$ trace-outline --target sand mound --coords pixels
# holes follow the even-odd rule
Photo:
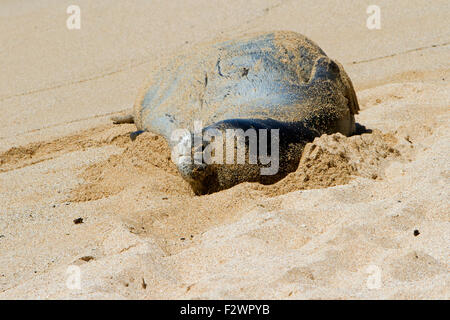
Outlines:
[[[147,185],[154,191],[166,194],[190,194],[190,190],[182,178],[178,175],[176,167],[170,159],[170,150],[165,140],[161,136],[146,132],[137,137],[135,142],[129,141],[123,153],[119,155],[114,155],[105,161],[90,166],[79,176],[86,182],[76,188],[72,192],[67,200],[76,202],[96,200],[113,195],[117,194],[129,186],[141,183]]]
[[[143,133],[134,141],[128,140],[125,144],[122,152],[111,156],[106,160],[98,162],[83,169],[79,176],[82,180],[80,185],[72,189],[65,201],[74,202],[85,202],[107,198],[113,203],[106,207],[123,220],[132,233],[151,236],[166,253],[174,254],[194,244],[193,239],[211,228],[224,223],[231,223],[241,218],[243,209],[249,211],[256,209],[275,210],[278,202],[275,198],[269,203],[267,197],[271,198],[297,190],[326,188],[347,183],[357,176],[373,179],[382,179],[384,166],[391,160],[400,158],[400,153],[395,147],[396,139],[391,135],[376,130],[371,133],[347,137],[340,134],[324,135],[306,145],[298,169],[276,184],[264,185],[257,183],[243,183],[226,190],[203,196],[195,196],[188,183],[183,180],[170,158],[170,150],[164,138],[152,133]]]
[[[251,189],[259,191],[266,196],[276,196],[297,190],[325,188],[348,183],[353,177],[358,176],[373,179],[381,179],[383,175],[383,168],[388,161],[400,157],[400,151],[395,148],[396,138],[390,134],[383,134],[379,129],[373,132],[347,137],[341,134],[323,135],[305,146],[298,169],[276,184],[270,185],[263,185],[256,183],[245,183],[238,187],[247,190]],[[125,144],[126,147],[122,154],[112,156],[107,160],[88,167],[80,176],[85,182],[73,191],[68,200],[75,201],[89,201],[111,196],[119,193],[129,186],[140,182],[152,190],[164,195],[182,195],[194,197],[187,183],[182,179],[170,158],[170,150],[164,138],[151,133],[143,133],[134,142],[130,141]]]
[[[102,156],[77,170],[80,183],[71,188],[66,197],[60,199],[65,203],[86,203],[108,199],[109,203],[104,209],[120,218],[132,233],[151,236],[166,253],[173,254],[194,244],[193,239],[213,227],[239,220],[244,212],[256,209],[275,210],[279,201],[274,197],[294,191],[308,189],[320,189],[349,183],[356,176],[382,181],[385,167],[391,160],[399,160],[404,158],[404,150],[392,134],[384,134],[379,130],[349,137],[340,134],[324,135],[306,145],[297,170],[273,185],[264,185],[257,183],[243,183],[226,190],[203,196],[195,196],[190,187],[182,178],[170,158],[170,150],[164,138],[148,132],[142,134],[134,141],[130,140],[129,133],[134,130],[134,125],[121,125],[119,126],[104,126],[85,131],[73,136],[69,136],[54,140],[13,148],[0,155],[0,170],[5,172],[63,156],[77,150],[97,149],[101,153],[101,147],[109,145],[118,149],[108,157]]]
[[[108,125],[104,125],[99,127],[83,131],[79,134],[71,135],[48,141],[32,143],[24,146],[13,147],[0,154],[0,172],[4,172],[32,165],[37,163],[55,158],[63,154],[78,150],[84,150],[91,148],[100,147],[106,145],[115,145],[119,147],[123,147],[128,142],[129,138],[130,126],[114,127]]]
[[[383,134],[380,130],[375,130],[374,132],[350,137],[346,137],[339,133],[331,135],[323,135],[305,146],[298,168],[295,172],[289,174],[286,178],[271,186],[265,186],[261,188],[267,195],[272,196],[283,194],[297,190],[325,188],[348,183],[353,177],[358,176],[374,179],[381,179],[385,165],[389,160],[400,157],[400,152],[395,148],[396,138],[390,134]]]

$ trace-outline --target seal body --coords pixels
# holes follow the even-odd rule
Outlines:
[[[194,122],[201,123],[203,131],[212,129],[223,133],[229,129],[278,130],[279,158],[279,172],[271,175],[261,175],[261,163],[233,165],[217,163],[211,164],[199,163],[186,158],[177,164],[181,174],[191,185],[197,194],[204,194],[224,189],[245,181],[274,183],[297,168],[303,146],[318,136],[338,132],[349,136],[355,129],[354,115],[359,109],[352,83],[340,64],[332,60],[312,41],[297,33],[280,31],[269,33],[251,35],[219,43],[209,43],[198,46],[163,61],[158,69],[153,71],[137,98],[134,106],[133,117],[138,130],[150,131],[164,136],[173,149],[179,141],[172,140],[174,130],[185,129],[190,133],[194,132]],[[247,142],[246,157],[251,156]],[[200,152],[207,146],[203,142],[201,147]]]

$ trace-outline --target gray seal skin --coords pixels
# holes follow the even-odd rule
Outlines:
[[[197,46],[163,61],[157,70],[153,71],[136,100],[132,116],[117,118],[115,122],[127,122],[134,121],[139,131],[150,131],[164,136],[173,149],[174,143],[170,138],[175,129],[186,128],[192,132],[194,121],[201,121],[205,130],[212,128],[220,130],[256,128],[280,129],[279,172],[271,176],[262,176],[258,170],[261,164],[234,165],[181,163],[177,166],[184,179],[189,182],[196,194],[205,194],[228,188],[245,181],[256,182],[267,184],[276,182],[297,168],[304,145],[320,135],[339,132],[348,136],[355,131],[354,114],[358,114],[359,106],[351,81],[340,64],[332,60],[313,42],[304,36],[294,32],[277,31],[250,35],[219,43],[215,42]]]

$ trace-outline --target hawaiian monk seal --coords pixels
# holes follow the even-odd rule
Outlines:
[[[113,119],[117,123],[134,121],[139,132],[150,131],[164,136],[173,150],[177,150],[177,166],[184,179],[189,182],[196,194],[205,194],[228,188],[245,181],[267,184],[276,182],[297,168],[304,145],[320,135],[339,132],[348,136],[355,131],[354,114],[358,113],[359,107],[352,83],[341,64],[332,60],[313,42],[304,36],[294,32],[278,32],[249,35],[224,42],[203,44],[164,61],[151,75],[135,101],[133,115]],[[238,152],[239,146],[244,146],[246,163],[210,162],[204,153],[210,144],[217,141],[216,147],[227,142],[226,134],[231,129],[247,133],[248,128],[257,134],[245,134],[243,140],[237,140],[233,154]],[[269,174],[262,174],[262,170],[268,167],[268,163],[259,160],[255,162],[247,161],[263,150],[272,156],[276,150],[277,171]],[[202,140],[196,145],[195,140],[211,131],[215,133],[214,138]],[[256,149],[250,147],[251,139],[255,137],[259,141]],[[184,128],[185,133],[174,138],[174,133]],[[202,128],[196,131],[195,121],[200,121]],[[219,153],[219,158],[225,159],[225,154]],[[223,134],[222,139],[216,138],[218,133]],[[275,134],[264,134],[264,129]],[[265,138],[266,148],[261,142]],[[231,136],[234,144],[235,137]]]

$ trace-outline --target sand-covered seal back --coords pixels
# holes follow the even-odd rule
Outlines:
[[[280,171],[272,177],[262,177],[247,166],[236,167],[214,166],[214,168],[232,170],[231,175],[217,175],[216,169],[210,170],[209,177],[199,175],[195,164],[185,163],[179,167],[181,174],[189,181],[197,193],[206,193],[223,189],[244,181],[257,181],[271,184],[296,169],[303,145],[322,134],[339,132],[348,136],[355,130],[354,115],[359,109],[352,83],[340,64],[332,60],[312,41],[297,33],[280,31],[245,36],[223,42],[202,44],[161,62],[160,67],[152,72],[136,100],[134,108],[134,119],[138,129],[160,134],[167,139],[170,146],[175,147],[171,137],[174,130],[185,128],[192,132],[195,121],[200,121],[204,128],[223,128],[222,122],[234,120],[233,125],[227,124],[225,128],[240,127],[243,119],[261,127],[261,121],[265,121],[263,127],[267,129],[279,129],[284,132],[280,152]],[[233,180],[226,177],[233,176]]]

